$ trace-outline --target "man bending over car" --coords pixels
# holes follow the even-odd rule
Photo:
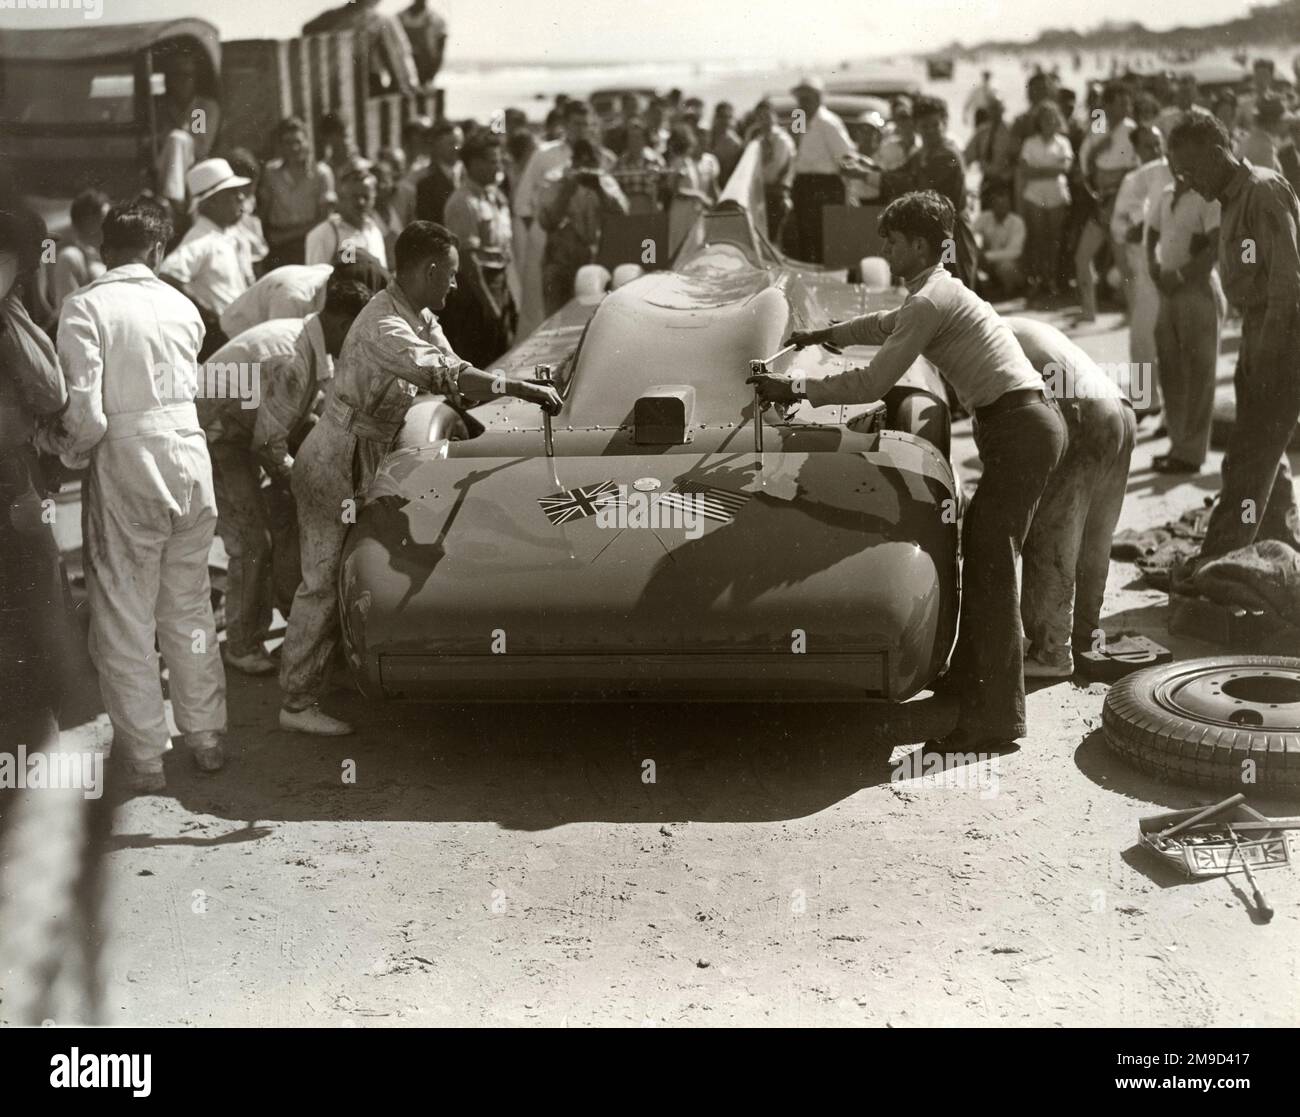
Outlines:
[[[967,511],[963,529],[963,592],[957,645],[945,684],[961,703],[957,727],[938,744],[947,751],[994,751],[1026,733],[1017,559],[1047,479],[1066,449],[1064,419],[1010,330],[989,305],[945,269],[941,258],[953,245],[954,212],[950,202],[931,190],[905,194],[885,208],[878,225],[893,276],[905,282],[909,295],[896,310],[872,313],[820,330],[793,331],[788,343],[800,348],[817,344],[881,346],[868,365],[819,380],[767,374],[750,377],[765,403],[791,403],[805,397],[813,406],[871,402],[881,399],[921,355],[941,371],[964,408],[975,417],[975,439],[983,467],[978,491]]]

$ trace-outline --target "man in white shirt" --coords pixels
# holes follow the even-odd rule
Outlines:
[[[274,605],[287,615],[301,577],[295,509],[289,487],[289,441],[308,430],[350,325],[374,292],[356,280],[336,279],[330,283],[323,311],[300,318],[273,319],[246,330],[218,350],[204,368],[211,394],[198,402],[198,414],[209,443],[218,516],[217,529],[228,555],[225,664],[247,675],[267,675],[277,670],[264,648]],[[277,448],[269,459],[261,459],[258,448],[274,442]],[[272,483],[262,484],[263,464]]]
[[[233,339],[254,326],[273,319],[302,318],[323,306],[326,285],[334,270],[331,263],[311,265],[284,265],[267,272],[224,310],[220,317],[222,330],[228,338]]]
[[[822,210],[826,205],[844,205],[846,196],[842,170],[847,157],[856,155],[856,149],[842,121],[822,105],[824,85],[820,77],[804,77],[792,90],[799,106],[791,127],[797,146],[794,170],[791,219],[794,227],[794,255],[799,260],[819,264],[824,260]]]
[[[573,144],[585,139],[595,145],[602,170],[611,172],[616,161],[614,154],[596,144],[593,118],[590,108],[585,102],[569,101],[564,108],[564,137],[541,145],[529,160],[514,194],[515,214],[527,231],[524,243],[514,243],[513,250],[519,259],[522,278],[522,296],[515,336],[526,337],[543,321],[545,304],[543,292],[542,267],[547,237],[539,219],[543,199],[552,185],[572,163]]]
[[[337,257],[348,263],[355,261],[361,251],[368,253],[387,268],[388,264],[383,228],[374,212],[377,196],[377,181],[372,173],[368,160],[354,159],[342,170],[338,184],[338,211],[312,229],[307,235],[305,247],[305,263],[310,266],[330,263]]]
[[[192,302],[154,275],[171,231],[166,213],[152,201],[140,200],[110,211],[103,228],[104,275],[65,300],[58,329],[58,350],[68,387],[69,407],[53,445],[70,465],[90,460],[83,495],[84,550],[90,607],[90,648],[119,755],[134,789],[156,792],[166,787],[162,759],[171,747],[154,640],[170,672],[169,693],[175,722],[201,771],[215,771],[223,765],[222,740],[226,727],[225,684],[211,602],[207,561],[217,519],[211,465],[194,401],[203,324]]]
[[[974,125],[977,112],[981,109],[988,109],[993,101],[997,100],[997,94],[991,82],[991,71],[985,70],[981,72],[981,79],[972,89],[966,100],[963,111],[963,120],[969,124]]]
[[[1156,338],[1156,320],[1159,309],[1159,295],[1148,267],[1143,239],[1145,223],[1154,209],[1162,192],[1173,180],[1165,157],[1160,133],[1148,124],[1132,128],[1131,141],[1142,164],[1125,174],[1116,196],[1110,224],[1110,233],[1116,252],[1122,255],[1125,293],[1129,316],[1129,356],[1131,365],[1141,370],[1146,379],[1146,395],[1138,401],[1142,412],[1158,410],[1161,406]]]
[[[997,182],[989,189],[986,201],[988,206],[976,218],[973,228],[980,248],[979,263],[983,278],[987,279],[995,289],[992,293],[1002,298],[1012,298],[1019,294],[1025,282],[1022,260],[1026,238],[1025,220],[1011,210],[1011,185],[1005,182]]]
[[[359,280],[374,292],[383,289],[388,280],[387,270],[365,250],[357,250],[355,262],[345,263],[337,256],[332,263],[315,265],[286,265],[273,269],[260,278],[221,314],[222,330],[228,338],[234,338],[253,326],[278,318],[302,318],[324,307],[327,285],[332,277]]]
[[[1226,304],[1215,268],[1218,254],[1221,205],[1176,182],[1167,185],[1148,215],[1146,248],[1149,268],[1159,290],[1159,306],[1155,332],[1164,387],[1166,425],[1170,440],[1169,453],[1155,457],[1152,468],[1161,473],[1196,473],[1202,468],[1208,449],[1212,422],[1220,331]]]
[[[984,472],[963,524],[963,589],[958,641],[945,683],[961,700],[957,728],[942,741],[943,751],[997,751],[1026,732],[1019,592],[1016,562],[1046,482],[1065,450],[1065,425],[1057,405],[1048,399],[1042,378],[1026,358],[1014,335],[989,305],[943,267],[942,256],[953,235],[955,216],[950,201],[933,191],[905,193],[886,208],[879,221],[884,253],[896,278],[906,280],[909,296],[897,310],[869,314],[820,330],[794,331],[789,344],[879,345],[869,365],[816,381],[769,374],[749,378],[764,402],[791,403],[806,397],[812,405],[878,401],[922,354],[939,369],[965,409],[976,417],[975,437]]]
[[[227,160],[218,158],[195,164],[187,176],[192,208],[199,215],[178,246],[162,261],[157,275],[171,283],[194,302],[199,311],[207,333],[199,357],[205,357],[225,340],[220,331],[219,316],[254,281],[253,264],[248,239],[241,234],[239,226],[244,216],[244,195],[252,180],[234,174]]]

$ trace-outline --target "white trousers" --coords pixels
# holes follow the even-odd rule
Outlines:
[[[539,326],[546,316],[543,292],[542,266],[547,237],[539,222],[534,218],[523,241],[524,249],[521,255],[522,289],[522,300],[519,307],[519,318],[516,334],[516,338],[525,338]]]
[[[90,610],[90,654],[98,672],[103,701],[114,729],[114,747],[138,770],[161,770],[162,757],[171,748],[155,641],[169,670],[171,698],[176,725],[184,736],[226,729],[225,682],[211,603],[208,558],[217,518],[212,475],[205,437],[196,424],[194,430],[156,432],[120,438],[106,437],[94,450],[83,494],[83,542]]]

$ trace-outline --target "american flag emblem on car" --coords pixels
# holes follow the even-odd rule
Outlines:
[[[658,500],[665,504],[693,510],[707,518],[730,522],[750,498],[751,494],[712,486],[700,481],[687,479],[678,482],[672,491],[659,495]]]
[[[617,503],[621,498],[620,487],[612,480],[600,483],[576,488],[539,499],[542,510],[553,525],[560,525],[574,519],[594,516],[602,505]]]

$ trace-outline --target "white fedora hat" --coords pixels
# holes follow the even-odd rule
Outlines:
[[[186,174],[186,184],[191,196],[191,209],[196,208],[200,202],[223,190],[252,184],[251,179],[236,175],[227,160],[222,158],[211,158],[193,165]]]

